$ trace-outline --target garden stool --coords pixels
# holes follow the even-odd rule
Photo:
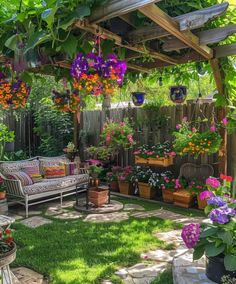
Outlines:
[[[13,280],[15,277],[11,271],[10,270],[9,264],[13,262],[15,260],[16,254],[16,249],[14,249],[12,253],[11,251],[10,253],[5,255],[4,257],[0,258],[1,279],[1,284],[13,284]],[[0,230],[5,230],[5,229],[10,227],[10,225],[16,220],[13,218],[8,216],[2,215],[0,215]]]

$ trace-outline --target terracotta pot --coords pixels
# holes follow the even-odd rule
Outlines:
[[[162,192],[163,201],[169,203],[173,203],[174,201],[173,193],[175,192],[167,189],[163,189]]]
[[[201,209],[205,209],[205,208],[207,205],[207,200],[201,200],[199,195],[197,195],[198,208]]]
[[[104,205],[108,200],[108,196],[109,190],[106,189],[92,188],[88,190],[88,196],[89,202],[93,203],[96,207],[100,207]]]
[[[2,200],[6,198],[6,192],[4,191],[5,192],[0,192],[0,200]]]
[[[121,194],[130,195],[132,195],[133,191],[132,193],[132,187],[130,183],[125,181],[120,181],[118,183],[119,185],[119,189]]]
[[[189,191],[184,189],[180,189],[173,193],[174,204],[178,206],[186,208],[191,208],[189,207],[193,206],[194,201],[194,197],[193,196]]]
[[[119,192],[119,185],[118,181],[113,181],[109,183],[111,191],[118,192]]]
[[[139,192],[140,197],[148,199],[152,199],[155,195],[155,189],[152,188],[148,183],[138,182]]]

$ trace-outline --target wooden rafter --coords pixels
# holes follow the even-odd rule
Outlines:
[[[89,22],[92,23],[98,23],[112,18],[126,14],[138,9],[143,6],[155,3],[160,1],[162,0],[112,0],[105,5],[101,6],[94,10],[92,14],[89,18]]]
[[[213,44],[222,41],[232,34],[236,33],[236,24],[233,24],[228,26],[199,32],[196,33],[196,36],[198,36],[200,41],[200,44]],[[163,51],[167,51],[180,50],[188,47],[187,45],[179,40],[175,39],[177,38],[171,37],[173,38],[168,38],[164,39]]]
[[[227,10],[228,6],[228,2],[224,2],[224,3],[216,5],[203,9],[198,10],[190,13],[185,14],[172,18],[175,21],[179,24],[181,30],[193,30],[202,27],[205,23],[222,14]],[[138,43],[165,37],[170,35],[170,33],[158,25],[143,27],[135,30],[128,33],[126,37],[129,42],[134,43]]]
[[[131,16],[132,16],[130,12],[129,14],[125,14],[118,17],[120,18],[134,28],[136,28],[135,24],[134,24]]]
[[[224,45],[218,46],[214,48],[215,57],[218,58],[226,57],[229,56],[236,55],[236,43],[232,43],[234,44]]]
[[[195,50],[201,55],[207,59],[209,59],[213,58],[213,51],[208,47],[204,45],[200,45],[199,42],[199,38],[189,31],[180,32],[179,24],[173,20],[170,16],[165,13],[154,4],[138,9],[143,13],[143,14],[152,20],[177,38],[186,44],[191,48]]]
[[[130,50],[144,54],[150,55],[152,57],[169,63],[170,64],[178,64],[178,61],[168,56],[153,50],[147,48],[142,45],[135,45],[125,44],[120,36],[117,35],[95,24],[90,24],[86,21],[79,21],[75,23],[75,27],[85,30],[94,34],[100,33],[98,34],[100,34],[102,38],[108,39],[114,41],[116,45],[123,47]]]

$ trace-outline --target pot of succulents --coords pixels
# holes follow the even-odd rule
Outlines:
[[[218,195],[214,192],[207,190],[204,194],[207,199],[207,204],[205,211],[210,220],[201,224],[190,224],[184,227],[182,231],[182,237],[186,245],[190,249],[194,249],[193,256],[194,260],[200,259],[205,253],[206,261],[206,276],[211,280],[217,283],[222,283],[222,278],[227,276],[231,278],[236,278],[236,241],[235,237],[236,225],[236,202],[230,196],[228,191],[228,195],[224,193],[224,188],[222,192],[220,186],[216,190],[222,195]]]
[[[189,154],[194,156],[195,160],[201,155],[207,154],[208,155],[216,153],[220,150],[222,139],[216,125],[212,124],[208,131],[202,132],[198,129],[196,127],[192,127],[190,122],[188,122],[186,116],[181,123],[176,125],[176,131],[172,132],[175,139],[173,143],[174,150],[177,154],[181,156],[185,156]]]
[[[148,167],[141,167],[137,166],[136,169],[135,177],[138,182],[139,196],[143,198],[150,199],[152,199],[155,195],[155,188],[152,186],[154,181],[153,180],[154,174],[150,168]]]
[[[118,175],[118,179],[119,189],[121,194],[130,195],[134,194],[133,193],[133,189],[131,181],[133,176],[133,168],[130,166],[128,166],[124,168],[123,169]]]
[[[74,160],[76,156],[78,153],[78,152],[74,144],[75,143],[69,142],[67,146],[63,150],[67,158],[72,162],[74,162]]]
[[[5,230],[1,231],[0,236],[0,266],[3,267],[8,265],[14,261],[16,257],[16,245],[13,240],[11,228],[6,228]]]

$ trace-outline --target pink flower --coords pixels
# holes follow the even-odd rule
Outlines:
[[[228,120],[225,116],[225,118],[223,118],[222,122],[225,127],[228,123]]]
[[[198,132],[197,131],[197,130],[194,126],[192,129],[193,134],[194,133]]]
[[[126,123],[122,122],[121,121],[120,126],[124,127],[122,126],[125,126],[125,124]]]
[[[212,187],[212,188],[216,188],[220,187],[221,183],[220,182],[217,178],[211,177],[209,177],[206,181],[206,185]]]
[[[176,130],[177,128],[178,130],[183,126],[181,124],[177,124],[176,126]]]
[[[142,152],[138,151],[133,152],[134,155],[138,155]]]
[[[106,143],[109,144],[110,144],[111,140],[111,136],[109,134],[106,138]]]
[[[163,185],[162,188],[163,190],[167,188]]]
[[[202,201],[209,198],[214,196],[214,194],[210,191],[206,190],[206,191],[201,192],[199,196],[200,200]]]
[[[185,115],[182,120],[182,122],[187,122],[187,117]]]
[[[132,134],[129,134],[127,137],[130,143],[132,144],[134,142]]]
[[[211,133],[212,132],[216,132],[216,128],[215,125],[212,125],[210,128]]]
[[[169,156],[174,157],[176,156],[176,153],[173,151],[169,153]]]

